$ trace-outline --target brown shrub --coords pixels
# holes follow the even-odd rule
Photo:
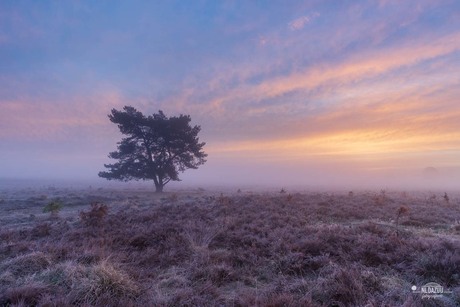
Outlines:
[[[139,250],[143,250],[149,246],[150,245],[148,237],[142,234],[141,234],[134,237],[130,240],[129,245]]]
[[[52,226],[48,223],[41,223],[33,227],[31,233],[33,238],[40,238],[45,237],[50,235],[51,227]]]
[[[108,207],[104,204],[96,202],[91,204],[91,208],[90,211],[86,212],[85,211],[81,211],[79,216],[81,220],[86,226],[95,227],[101,226],[108,212]]]

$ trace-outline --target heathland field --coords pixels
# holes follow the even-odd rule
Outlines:
[[[156,194],[149,190],[51,188],[0,190],[0,306],[456,306],[460,305],[460,195],[435,192],[369,191],[321,192],[280,190],[268,192],[189,190]],[[430,281],[442,287],[426,286]]]

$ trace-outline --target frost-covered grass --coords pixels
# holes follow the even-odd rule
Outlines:
[[[149,191],[83,190],[54,190],[32,190],[2,193],[0,225],[0,306],[263,306],[455,306],[460,304],[460,204],[456,195],[449,195],[449,202],[443,197],[444,193],[409,193],[385,191],[355,191],[351,193],[289,193],[262,193],[240,192],[219,194],[198,190],[157,195]],[[435,299],[424,299],[410,289],[414,285],[419,287],[429,282],[435,282],[454,292]],[[43,206],[58,198],[63,208],[56,214],[43,213]]]

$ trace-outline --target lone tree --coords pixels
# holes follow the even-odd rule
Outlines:
[[[202,151],[205,142],[199,142],[198,133],[202,130],[200,126],[190,126],[191,117],[187,115],[167,118],[161,110],[157,113],[147,117],[133,107],[125,106],[121,112],[113,108],[108,116],[111,122],[117,124],[120,132],[127,136],[117,143],[117,150],[108,154],[110,158],[118,160],[116,163],[103,165],[109,170],[98,174],[102,179],[127,181],[133,180],[153,180],[156,188],[156,192],[162,192],[165,185],[172,180],[179,181],[178,173],[190,168],[195,169],[206,162],[207,154]]]

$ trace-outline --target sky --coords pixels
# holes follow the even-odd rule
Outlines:
[[[189,170],[182,174],[183,184],[270,184],[275,186],[321,184],[361,184],[373,182],[381,186],[418,181],[433,184],[424,177],[424,169],[432,166],[449,185],[459,186],[460,173],[460,2],[456,0],[427,0],[217,1],[16,1],[0,0],[0,178],[62,178],[95,180],[104,163],[114,163],[107,156],[123,136],[107,117],[111,109],[131,105],[148,115],[163,109],[167,116],[190,114],[193,125],[201,125],[200,140],[206,142],[207,163],[196,170]]]

